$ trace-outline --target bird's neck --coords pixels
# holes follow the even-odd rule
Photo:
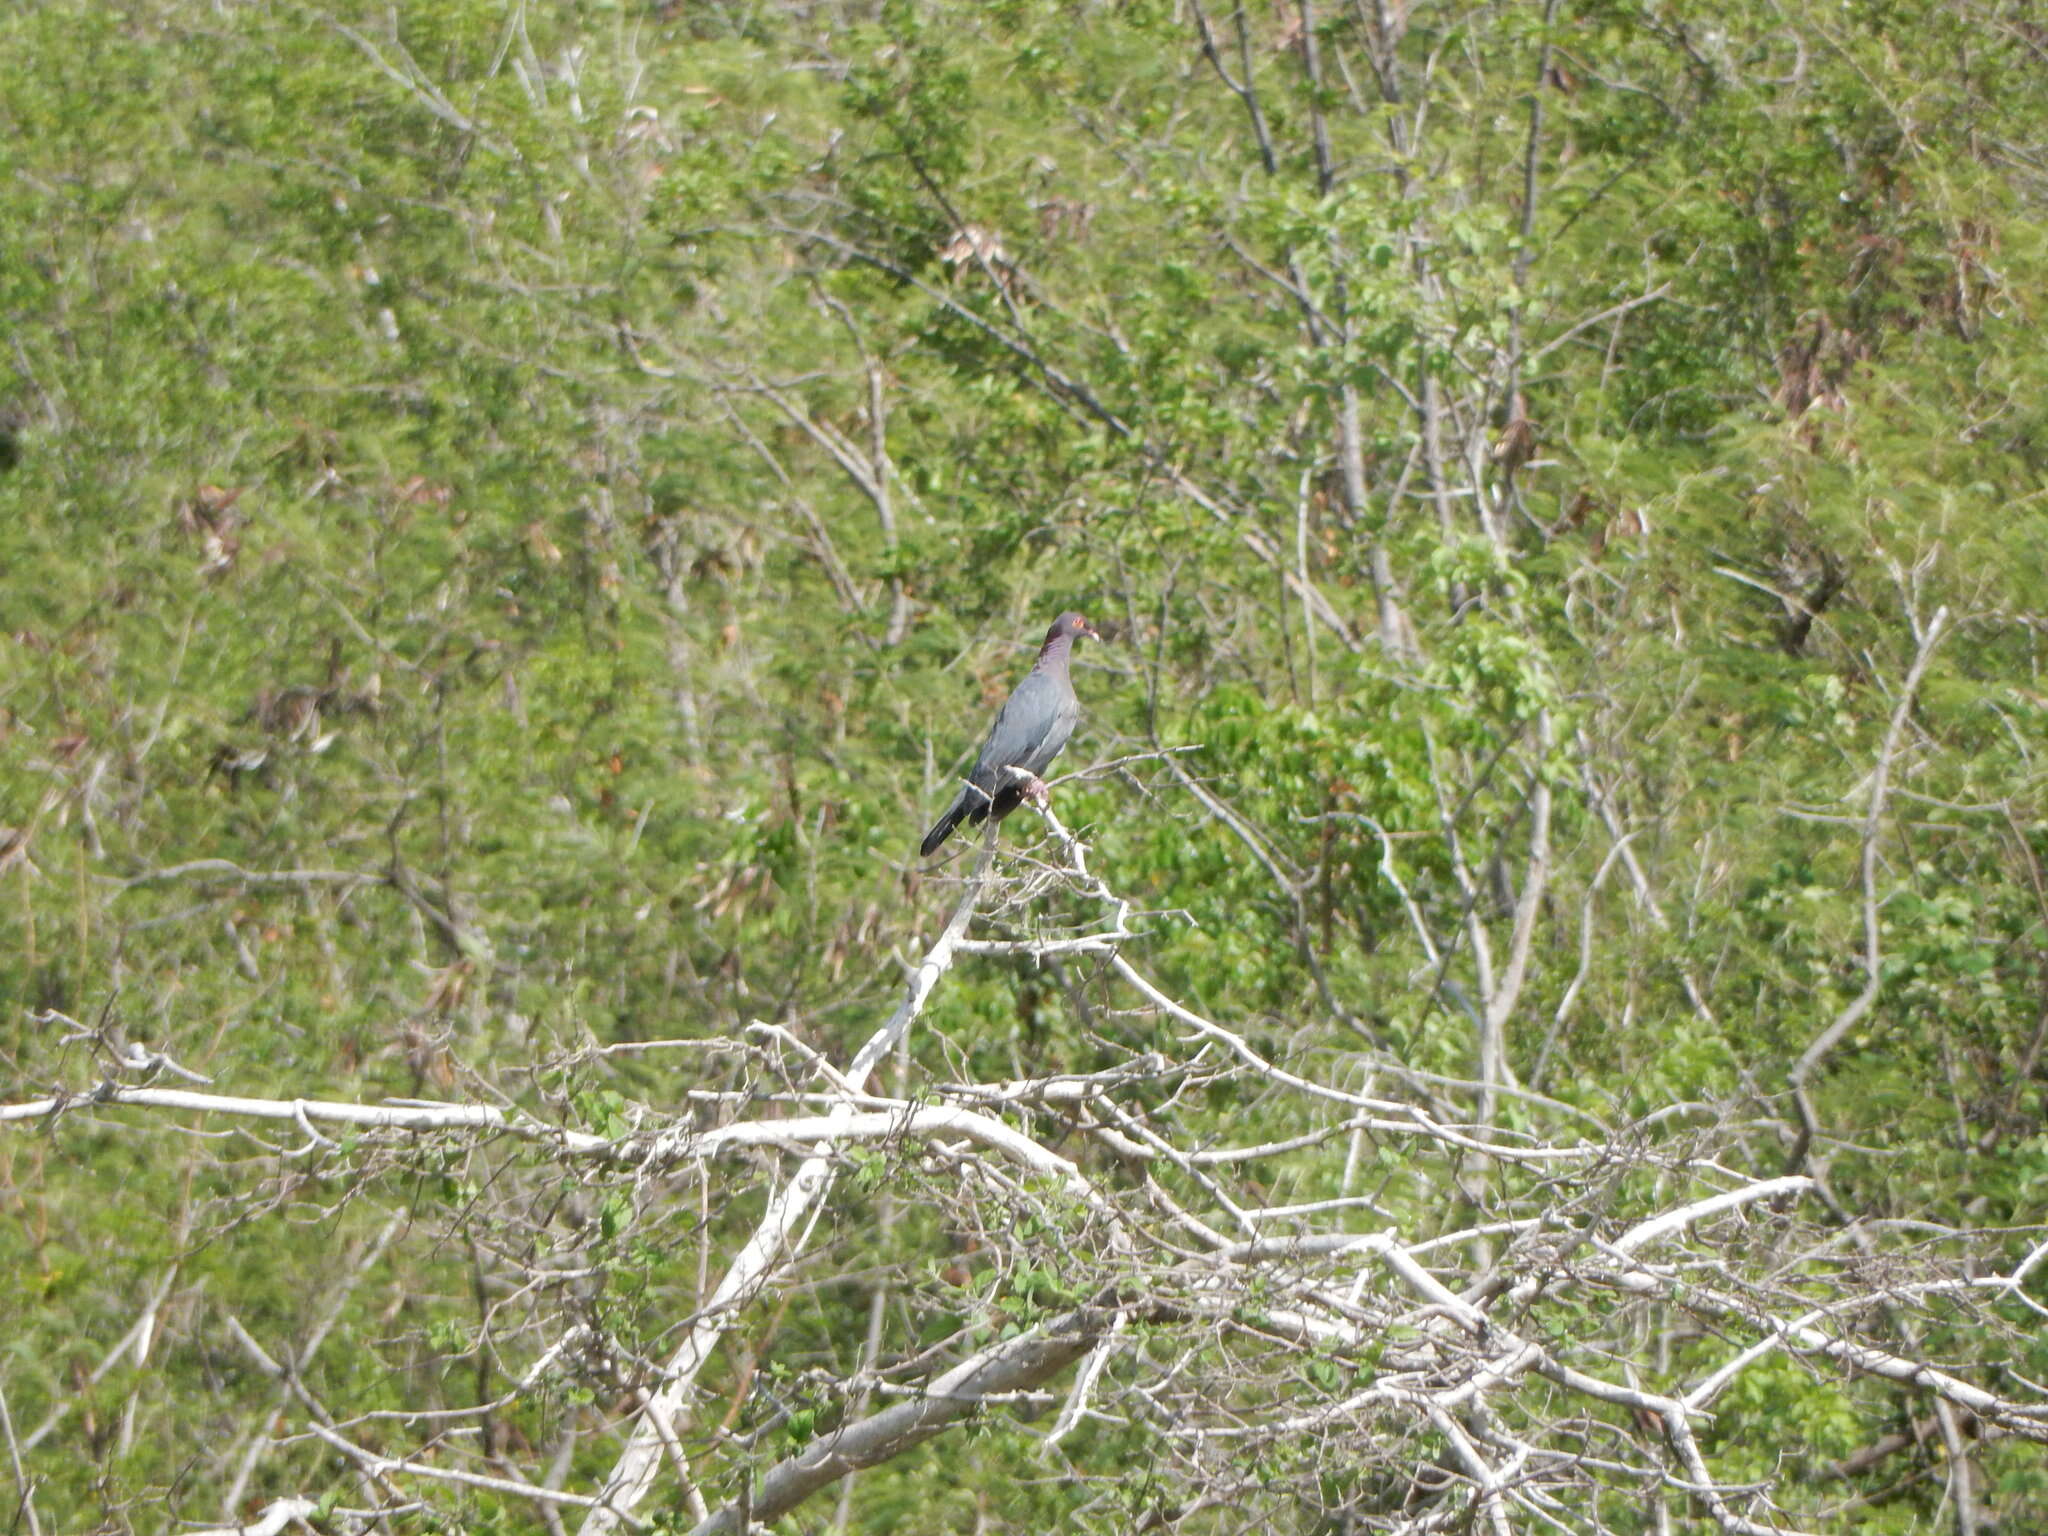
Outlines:
[[[1046,641],[1042,648],[1034,665],[1033,671],[1044,671],[1066,667],[1072,644],[1072,637],[1063,635]]]

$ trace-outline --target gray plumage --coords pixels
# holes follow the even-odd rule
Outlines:
[[[1073,639],[1083,635],[1096,637],[1096,632],[1079,613],[1065,612],[1052,624],[1035,664],[1002,707],[962,790],[921,843],[921,856],[931,856],[963,820],[977,826],[992,815],[999,821],[1022,803],[1025,793],[1065,748],[1079,717],[1079,708],[1068,668]],[[1012,767],[1031,776],[1020,781]]]

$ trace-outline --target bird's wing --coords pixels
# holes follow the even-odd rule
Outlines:
[[[1033,672],[1020,683],[1001,709],[971,773],[970,780],[990,794],[1002,787],[1002,770],[1015,765],[1037,775],[1064,749],[1076,722],[1079,710],[1070,686],[1062,686],[1062,680],[1046,673]]]
[[[1061,691],[1052,723],[1029,758],[1019,764],[1034,775],[1042,775],[1065,748],[1076,726],[1079,716],[1079,702],[1069,686]]]

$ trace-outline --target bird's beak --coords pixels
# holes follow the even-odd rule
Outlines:
[[[1090,623],[1084,620],[1079,631],[1084,635],[1099,642],[1103,639],[1098,629]]]

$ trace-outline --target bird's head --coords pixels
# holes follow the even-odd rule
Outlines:
[[[1090,622],[1079,612],[1069,611],[1061,614],[1054,622],[1047,634],[1046,641],[1048,645],[1062,639],[1070,640],[1081,637],[1100,640],[1100,634]]]

